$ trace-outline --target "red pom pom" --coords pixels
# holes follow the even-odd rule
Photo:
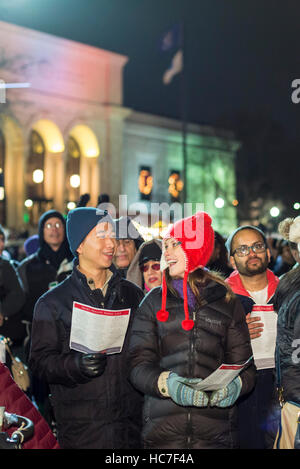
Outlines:
[[[189,330],[193,329],[194,325],[194,321],[190,319],[186,319],[182,321],[182,327],[183,329],[188,331]]]
[[[158,311],[156,315],[157,319],[162,322],[166,322],[167,321],[169,316],[169,312],[165,310],[162,310],[162,309]]]

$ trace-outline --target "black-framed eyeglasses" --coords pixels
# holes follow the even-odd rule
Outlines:
[[[231,255],[237,254],[239,258],[240,257],[244,257],[250,254],[250,250],[251,250],[255,253],[262,253],[266,251],[266,247],[265,243],[261,242],[257,242],[250,246],[246,245],[242,245],[237,248],[233,251]]]

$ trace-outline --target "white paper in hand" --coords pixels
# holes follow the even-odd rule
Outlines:
[[[197,390],[206,391],[212,391],[221,389],[226,386],[237,377],[244,368],[249,362],[252,358],[252,355],[245,363],[240,365],[232,364],[223,364],[206,378],[197,383],[190,383],[188,378],[182,378],[181,381],[185,384]]]
[[[91,353],[104,352],[108,354],[118,353],[122,351],[124,341],[127,330],[131,309],[117,310],[108,310],[97,308],[77,302],[73,302],[72,319],[70,339],[70,348],[85,353]]]
[[[261,317],[260,322],[264,324],[263,330],[261,336],[251,340],[251,344],[254,356],[255,363],[258,369],[274,368],[275,364],[275,351],[277,328],[277,315],[274,311],[273,305],[257,305],[257,304],[252,307],[251,317]]]

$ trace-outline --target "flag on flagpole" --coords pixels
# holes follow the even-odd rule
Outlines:
[[[163,75],[163,83],[166,85],[170,84],[174,76],[179,73],[183,70],[183,53],[181,49],[179,49],[174,56],[172,60],[170,68],[166,70],[164,74]]]
[[[166,85],[170,84],[174,76],[179,73],[183,70],[183,54],[181,33],[181,29],[179,24],[175,24],[168,32],[164,33],[160,41],[160,50],[163,52],[168,52],[173,50],[177,50],[176,51],[172,58],[171,63],[168,69],[164,73],[162,79],[163,83]]]
[[[180,46],[180,26],[179,24],[175,24],[171,29],[164,33],[160,39],[159,47],[162,52],[166,52],[171,50]]]

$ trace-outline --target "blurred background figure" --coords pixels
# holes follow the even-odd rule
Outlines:
[[[295,410],[298,414],[300,403],[300,372],[299,347],[298,342],[300,335],[300,269],[299,264],[281,277],[274,299],[274,308],[278,314],[277,329],[276,348],[275,359],[277,372],[277,384],[284,403],[291,402],[297,406]],[[289,242],[297,246],[298,254],[297,258],[299,262],[300,246],[300,216],[294,219],[288,218],[279,223],[278,232]],[[283,405],[281,412],[285,412],[285,405]],[[287,435],[282,434],[280,436],[286,438]],[[295,423],[297,420],[297,415],[295,415]],[[280,437],[278,443],[280,449]],[[295,446],[291,444],[291,449]]]
[[[207,265],[207,267],[209,270],[217,272],[221,274],[226,278],[233,272],[233,269],[230,267],[229,262],[227,249],[225,245],[225,241],[223,237],[215,230],[215,239],[214,250],[212,255]]]
[[[38,234],[34,234],[25,240],[24,245],[24,249],[26,256],[27,257],[33,254],[38,250],[39,246],[39,238]]]
[[[141,235],[135,227],[133,223],[129,217],[121,217],[115,220],[116,231],[117,247],[114,259],[114,263],[119,272],[123,278],[126,278],[127,272],[130,265],[137,251],[143,242],[145,241]]]
[[[128,270],[126,278],[140,287],[146,293],[151,290],[151,289],[161,285],[162,279],[162,274],[160,270],[160,261],[162,250],[162,244],[161,240],[153,239],[142,244],[134,257]]]
[[[287,272],[292,269],[296,262],[291,251],[289,242],[285,239],[279,241],[278,246],[278,254],[273,270],[274,274],[278,276],[279,277]]]

